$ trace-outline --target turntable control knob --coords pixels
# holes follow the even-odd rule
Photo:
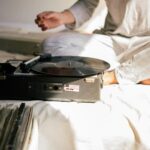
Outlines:
[[[59,86],[55,85],[53,86],[53,90],[59,90]]]
[[[56,91],[61,91],[62,89],[62,85],[56,85],[58,84],[54,85],[56,84],[52,84],[48,85],[45,85],[44,88],[45,90]]]

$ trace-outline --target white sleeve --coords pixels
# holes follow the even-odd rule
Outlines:
[[[80,26],[89,19],[90,19],[90,18],[92,15],[96,7],[97,7],[100,0],[81,0],[77,1],[71,8],[67,9],[71,11],[70,12],[74,15],[76,23],[75,21],[75,24],[70,25],[66,25],[66,27],[72,29],[76,28]]]

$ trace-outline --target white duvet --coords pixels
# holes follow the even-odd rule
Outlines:
[[[102,91],[101,100],[95,103],[87,103],[65,102],[36,102],[34,105],[35,114],[35,118],[38,124],[38,149],[41,150],[106,150],[150,150],[150,141],[149,143],[150,135],[150,86],[140,85],[122,85],[124,86],[116,85],[112,85],[110,86],[105,86]]]
[[[101,100],[95,103],[85,103],[69,102],[43,101],[39,101],[25,102],[28,104],[33,106],[34,110],[34,126],[30,145],[28,150],[149,150],[150,148],[150,141],[149,143],[150,135],[150,86],[142,85],[110,85],[103,88],[101,92]],[[12,103],[17,104],[21,102],[17,101],[18,102],[10,101],[1,101],[1,103]]]
[[[31,143],[29,143],[29,150],[149,150],[150,148],[150,141],[149,143],[150,135],[150,86],[142,85],[110,85],[103,88],[101,92],[101,100],[95,103],[79,103],[73,102],[39,101],[35,101],[25,102],[29,105],[33,106],[34,110],[34,123],[31,140]],[[1,104],[11,103],[16,104],[23,102],[21,101],[1,101]]]

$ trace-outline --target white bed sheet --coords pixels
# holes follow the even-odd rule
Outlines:
[[[32,150],[71,150],[150,150],[150,142],[149,144],[150,135],[150,86],[142,85],[110,85],[103,88],[101,92],[101,100],[95,103],[87,103],[65,102],[61,102],[51,101],[47,102],[43,101],[39,101],[25,102],[34,107],[34,118],[35,122],[33,134],[31,142],[29,149]],[[14,101],[1,101],[1,103],[21,103]]]
[[[102,100],[95,103],[87,103],[65,102],[41,102],[34,105],[36,111],[34,116],[38,119],[39,131],[39,149],[50,150],[48,149],[55,150],[111,150],[146,150],[150,149],[150,142],[149,144],[150,135],[150,86],[138,85],[122,85],[124,86],[116,85],[111,85],[103,88],[102,93]]]

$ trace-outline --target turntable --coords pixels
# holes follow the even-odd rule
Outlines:
[[[45,100],[66,101],[89,102],[95,102],[100,99],[100,91],[102,84],[102,75],[105,70],[109,68],[109,64],[107,62],[97,59],[87,57],[71,56],[53,56],[53,57],[49,54],[45,54],[35,57],[30,60],[26,61],[21,61],[13,60],[6,63],[0,63],[0,99],[21,100]]]

